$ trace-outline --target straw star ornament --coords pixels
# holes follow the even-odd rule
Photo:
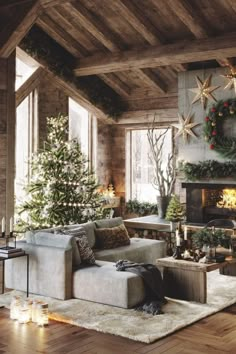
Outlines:
[[[192,130],[195,126],[199,125],[201,123],[195,123],[191,122],[192,116],[190,112],[189,112],[186,118],[182,115],[178,113],[179,122],[171,125],[178,129],[178,131],[175,136],[175,139],[180,136],[182,135],[184,143],[186,143],[188,140],[188,136],[191,136],[195,138],[199,138],[197,136]]]
[[[229,81],[225,87],[223,88],[225,89],[229,89],[227,88],[231,89],[233,87],[236,95],[236,68],[232,67],[230,67],[230,74],[225,75],[221,75],[224,77],[228,79]]]
[[[217,101],[215,97],[212,94],[213,90],[214,91],[221,86],[208,86],[210,85],[211,75],[203,82],[201,80],[198,76],[195,77],[197,82],[198,88],[190,89],[189,90],[195,93],[197,93],[196,94],[192,102],[192,104],[200,100],[204,109],[206,108],[207,100],[210,99]]]

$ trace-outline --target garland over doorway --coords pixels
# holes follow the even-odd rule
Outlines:
[[[236,159],[236,138],[232,137],[224,136],[223,125],[225,120],[230,118],[236,121],[236,99],[229,99],[225,100],[220,100],[217,104],[212,106],[209,110],[208,114],[205,118],[205,128],[204,126],[205,139],[210,145],[210,149],[214,150],[218,153],[225,158]]]

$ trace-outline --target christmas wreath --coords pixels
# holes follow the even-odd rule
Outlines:
[[[215,105],[210,108],[208,114],[205,118],[205,125],[204,129],[205,137],[206,141],[210,143],[210,149],[215,150],[225,158],[236,159],[236,138],[224,136],[223,126],[225,119],[230,119],[228,118],[236,119],[236,99],[229,99],[224,101],[220,101]]]

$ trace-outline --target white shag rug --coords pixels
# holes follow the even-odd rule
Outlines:
[[[207,304],[203,304],[172,299],[168,298],[168,303],[162,307],[165,314],[154,316],[133,310],[129,310],[90,302],[76,299],[72,299],[64,301],[35,295],[30,296],[31,298],[44,299],[49,305],[50,318],[53,319],[89,329],[125,337],[134,340],[146,343],[151,343],[205,317],[215,313],[236,302],[236,277],[220,275],[218,270],[208,273],[208,287],[207,285],[208,297]],[[4,305],[5,307],[9,308],[12,295],[21,293],[17,291],[14,291],[0,295],[0,305]]]

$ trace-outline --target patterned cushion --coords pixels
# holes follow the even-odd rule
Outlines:
[[[85,229],[82,227],[78,227],[74,229],[68,229],[64,231],[67,234],[74,236],[75,239],[78,247],[82,263],[90,264],[94,264],[95,263],[95,259],[94,254],[88,242],[88,238],[87,238]]]
[[[101,249],[110,249],[122,246],[129,245],[130,243],[130,239],[127,230],[124,225],[124,224],[111,228],[101,228],[95,229],[96,236],[97,238],[97,242],[96,246]]]
[[[120,217],[114,217],[116,218],[106,219],[96,220],[95,222],[96,228],[112,228],[120,225],[123,224],[123,219]]]

